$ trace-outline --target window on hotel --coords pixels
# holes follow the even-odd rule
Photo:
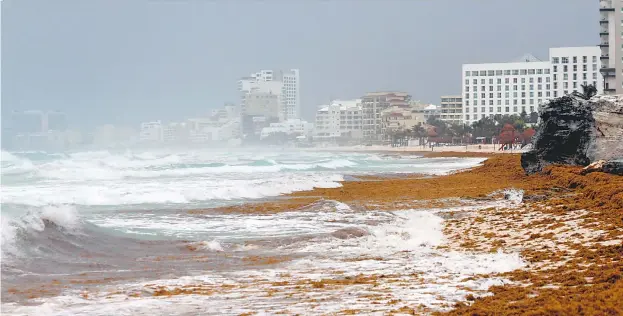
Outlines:
[[[486,100],[481,100],[481,105],[485,106],[484,105],[486,104],[485,101]]]
[[[539,75],[543,74],[543,69],[537,69],[537,74]]]
[[[486,71],[482,70],[480,71],[479,72],[479,76],[486,76]]]
[[[568,71],[568,67],[569,66],[565,65],[563,67],[563,72],[567,72]]]
[[[573,70],[574,72],[577,71],[577,65],[573,65]]]
[[[585,63],[583,66],[583,71],[585,71],[586,72],[588,67],[587,66]]]
[[[535,73],[535,69],[529,69],[528,72],[529,75],[534,75]]]
[[[465,71],[465,75],[467,78],[470,74],[470,72],[469,71]]]
[[[521,95],[522,98],[525,98],[526,97],[526,93],[524,92],[522,92]]]
[[[577,63],[577,56],[573,56],[573,62],[574,64]]]
[[[496,91],[501,91],[501,85],[498,85]]]
[[[553,67],[553,72],[557,72],[558,70],[558,68],[555,64]]]
[[[513,97],[516,98],[517,98],[518,94],[517,92],[513,92]]]
[[[527,74],[527,70],[525,69],[521,69],[520,72],[521,75],[526,75]]]
[[[546,91],[546,97],[549,98],[550,96],[550,91]]]
[[[597,79],[597,74],[595,71],[593,74],[593,79]]]
[[[501,92],[498,92],[497,95],[498,98],[501,98],[502,96]]]
[[[561,59],[561,63],[564,64],[570,63],[569,62],[568,57],[562,57]]]
[[[557,91],[554,91],[553,94],[555,98],[559,96],[558,95]]]
[[[568,82],[563,82],[563,87],[564,89],[568,89]]]
[[[516,70],[516,69],[512,71],[512,74],[515,75],[519,75],[519,70]]]
[[[505,98],[509,98],[510,96],[509,92],[505,92]]]
[[[470,120],[470,115],[466,115],[466,120]]]
[[[550,74],[550,69],[545,69],[544,72],[546,74]]]
[[[559,62],[559,58],[557,57],[553,57],[552,59],[552,63],[554,64],[558,64]]]
[[[493,92],[492,94],[491,92],[489,95],[489,98],[493,98],[494,96]]]
[[[493,79],[489,79],[489,84],[492,85],[494,81]]]
[[[577,82],[573,82],[573,87],[574,89],[577,88]]]
[[[474,114],[475,113],[479,112],[477,111],[477,107],[474,107],[473,110]]]
[[[478,95],[477,93],[473,93],[473,98],[476,99],[477,99]]]
[[[503,71],[501,70],[496,70],[496,72],[495,72],[497,76],[498,76],[502,75]]]
[[[493,100],[490,100],[489,103],[489,105],[493,105],[494,104]],[[492,109],[491,107],[490,109]]]
[[[486,108],[485,107],[481,107],[481,112],[486,112]]]
[[[534,97],[534,92],[530,91],[529,93],[530,97]]]
[[[583,80],[587,80],[587,73],[583,73]]]
[[[513,108],[513,112],[517,112],[517,106],[514,106]]]
[[[588,61],[587,56],[583,56],[583,63],[587,63]]]
[[[501,99],[500,101],[498,98],[497,103],[498,106],[501,105]],[[499,112],[499,107],[498,110]]]
[[[481,91],[486,91],[486,86],[481,86]]]
[[[538,97],[542,97],[542,93],[540,90],[537,94]]]
[[[511,75],[511,71],[509,70],[504,70],[504,75],[508,75],[506,76]]]
[[[505,100],[505,105],[509,105],[510,104],[510,100],[506,99],[508,100]],[[508,107],[506,108],[508,109]],[[506,111],[508,112],[508,110]]]
[[[485,79],[481,79],[481,84],[484,85],[486,81]]]
[[[478,71],[472,71],[471,74],[473,76],[478,76]]]
[[[489,91],[493,91],[493,86],[489,86]]]
[[[516,99],[513,100],[513,105],[517,105],[518,104],[518,100]]]
[[[554,73],[553,78],[554,81],[558,80],[558,76],[559,75],[555,74]]]
[[[481,98],[486,98],[486,93],[481,93]]]
[[[505,112],[508,113],[510,109],[510,107],[505,107]]]
[[[573,75],[573,80],[577,80],[577,75],[575,72]]]
[[[593,63],[597,62],[597,56],[592,56],[592,61]]]
[[[510,86],[508,85],[505,86],[505,91],[509,91],[510,90]]]
[[[538,84],[537,86],[537,90],[541,90],[542,88],[542,84]]]
[[[513,85],[513,90],[517,90],[518,88],[518,86],[517,85]]]

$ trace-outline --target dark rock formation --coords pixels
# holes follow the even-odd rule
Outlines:
[[[540,109],[541,122],[533,139],[533,150],[522,155],[521,163],[524,170],[529,174],[541,171],[543,167],[552,164],[587,165],[591,162],[587,155],[591,145],[590,141],[593,136],[595,123],[589,102],[575,97],[566,96],[552,100]]]
[[[613,160],[623,158],[623,96],[600,96],[587,100],[572,96],[565,96],[550,101],[541,108],[539,114],[541,122],[533,140],[532,150],[522,155],[521,163],[524,170],[529,174],[539,172],[546,166],[552,164],[559,164],[587,166],[592,162],[599,160],[610,160],[601,164],[603,168],[599,171],[609,170],[616,174],[622,164]]]

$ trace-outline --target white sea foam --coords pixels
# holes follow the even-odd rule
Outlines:
[[[291,314],[331,314],[347,309],[359,310],[366,315],[376,309],[382,313],[397,307],[389,303],[389,300],[400,300],[400,306],[416,306],[420,304],[441,310],[459,300],[465,300],[466,294],[485,295],[490,286],[504,284],[510,282],[498,277],[477,277],[484,274],[506,272],[521,268],[525,264],[517,253],[493,253],[445,252],[436,248],[446,242],[442,232],[443,220],[429,212],[414,210],[387,212],[342,212],[337,210],[339,204],[334,203],[334,215],[346,215],[350,224],[364,225],[371,218],[382,219],[384,224],[367,226],[371,234],[360,238],[343,239],[331,238],[286,246],[284,250],[288,253],[295,251],[309,256],[271,268],[234,271],[149,281],[122,286],[124,294],[109,295],[105,290],[99,289],[102,294],[90,293],[88,299],[81,299],[78,293],[68,293],[64,296],[45,299],[40,306],[18,306],[14,304],[3,304],[3,310],[10,313],[61,315],[66,314],[103,315],[114,313],[146,314],[151,313],[182,315],[192,313],[230,315],[253,311],[263,314],[271,314],[284,310]],[[356,284],[299,290],[292,286],[277,286],[275,282],[287,282],[291,284],[329,278],[352,277],[357,276],[400,276],[398,282],[385,282],[380,277],[374,285]],[[168,297],[150,297],[148,293],[158,287],[202,286],[219,288],[224,284],[230,285],[208,296],[196,295],[184,295]],[[330,212],[323,212],[324,221],[310,216],[315,225],[330,222]],[[138,298],[128,297],[128,293],[144,293]],[[119,291],[120,287],[116,286],[108,292]],[[362,256],[371,259],[350,260]],[[373,299],[381,304],[372,304]],[[319,301],[323,304],[312,304]]]

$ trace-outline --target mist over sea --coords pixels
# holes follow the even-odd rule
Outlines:
[[[375,153],[344,153],[282,150],[206,149],[185,151],[161,149],[54,153],[38,152],[2,152],[2,310],[11,314],[73,314],[104,315],[121,311],[132,314],[166,311],[171,314],[193,314],[201,301],[186,302],[183,308],[161,309],[162,301],[144,298],[116,301],[114,296],[83,298],[86,283],[104,293],[112,287],[125,289],[140,288],[148,284],[169,284],[177,282],[233,282],[250,274],[274,275],[276,267],[264,268],[249,265],[246,258],[266,256],[290,256],[289,262],[276,268],[302,275],[332,263],[315,258],[316,254],[338,251],[340,256],[370,253],[387,254],[415,247],[424,243],[432,246],[442,241],[440,218],[425,212],[357,212],[339,201],[327,201],[311,205],[301,210],[276,214],[236,214],[214,211],[195,213],[188,210],[205,209],[275,198],[292,192],[341,186],[340,181],[361,175],[412,173],[438,175],[477,165],[485,159],[478,158],[424,158],[414,155],[386,155]],[[505,267],[514,267],[518,258],[490,257],[471,258],[458,269],[469,270],[471,259],[477,268],[484,264],[495,271],[498,262]],[[64,280],[79,280],[50,293],[38,293],[33,301],[16,289],[32,286],[60,283]],[[366,237],[352,240],[337,239],[335,233],[346,229],[367,230]],[[218,312],[235,313],[259,308],[252,294],[235,308]],[[407,260],[419,260],[422,268],[429,266],[428,271],[435,271],[434,262],[415,254]],[[364,271],[371,269],[391,271],[395,266],[350,267]],[[411,238],[398,240],[394,233],[405,229],[410,232]],[[196,251],[206,255],[199,261]],[[216,302],[225,298],[211,297]]]

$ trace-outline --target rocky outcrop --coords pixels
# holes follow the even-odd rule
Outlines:
[[[572,96],[565,96],[552,100],[541,108],[539,114],[541,121],[534,137],[532,150],[522,155],[521,164],[526,173],[530,174],[541,171],[545,166],[553,164],[576,165],[586,166],[593,162],[600,160],[605,160],[602,170],[618,170],[621,164],[618,160],[623,158],[623,96],[600,96],[587,100]]]
[[[617,95],[613,96],[599,96],[591,99],[593,107],[593,116],[595,120],[596,136],[588,153],[588,156],[591,161],[606,160],[614,160],[623,158],[623,95]]]

